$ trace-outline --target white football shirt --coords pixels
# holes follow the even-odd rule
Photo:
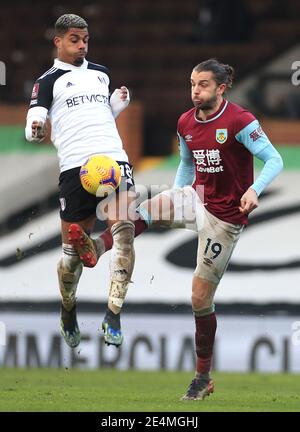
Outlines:
[[[31,98],[30,108],[27,115],[27,124],[31,124],[33,120],[40,120],[44,122],[48,115],[51,125],[51,139],[58,151],[59,163],[61,172],[80,166],[93,154],[104,154],[116,160],[128,162],[128,158],[123,148],[122,142],[118,132],[110,103],[109,95],[110,74],[108,69],[104,66],[92,63],[85,60],[82,65],[78,67],[55,59],[53,67],[40,77],[34,85]]]

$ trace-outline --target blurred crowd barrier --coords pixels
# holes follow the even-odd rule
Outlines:
[[[130,160],[133,165],[137,164],[143,155],[143,140],[144,118],[144,111],[142,103],[135,101],[130,103],[127,109],[121,113],[117,120],[117,126],[123,142],[124,147],[128,155]],[[8,148],[13,138],[15,141],[15,129],[20,129],[20,127],[25,127],[26,117],[28,106],[24,104],[8,105],[10,104],[0,104],[0,152],[3,150]],[[21,142],[15,143],[15,147],[22,149],[26,145],[24,136],[18,134],[17,139]],[[49,132],[45,142],[39,145],[44,145],[50,143],[50,136],[51,132],[49,127]]]
[[[300,145],[300,120],[291,120],[269,119],[263,119],[261,122],[264,131],[268,136],[272,143],[279,145]]]

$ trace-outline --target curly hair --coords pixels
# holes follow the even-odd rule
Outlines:
[[[77,15],[73,14],[64,14],[58,18],[55,24],[55,34],[56,34],[60,35],[65,33],[71,28],[78,28],[83,29],[88,27],[88,25],[86,21],[81,17]]]

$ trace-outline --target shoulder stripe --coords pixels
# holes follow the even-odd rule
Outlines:
[[[90,62],[88,62],[87,70],[88,69],[90,69],[99,71],[105,73],[110,79],[110,70],[105,66],[97,64]]]
[[[55,72],[57,69],[56,67],[53,67],[51,68],[47,71],[41,76],[37,79],[42,79],[46,76]]]

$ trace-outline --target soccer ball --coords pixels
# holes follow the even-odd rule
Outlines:
[[[120,184],[121,180],[121,172],[120,167],[116,161],[109,157],[104,155],[92,155],[81,167],[79,175],[81,183],[84,189],[88,192],[98,197],[103,197],[110,194],[116,190]]]

